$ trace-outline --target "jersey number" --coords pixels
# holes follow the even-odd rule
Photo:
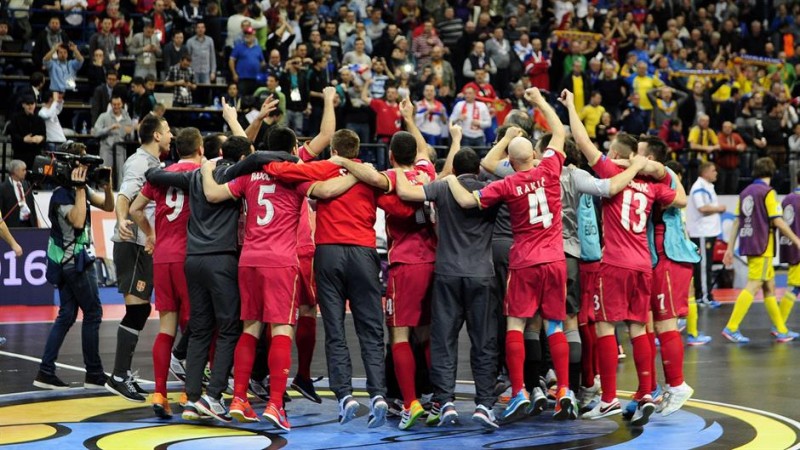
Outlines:
[[[257,225],[264,226],[270,223],[273,218],[274,214],[274,207],[271,201],[266,198],[266,195],[275,193],[276,185],[261,185],[259,189],[258,205],[265,207],[266,212],[264,217],[257,216]]]
[[[643,232],[645,228],[647,219],[646,210],[647,202],[647,198],[643,193],[626,190],[623,195],[623,202],[621,214],[621,222],[626,231],[632,231],[637,234]],[[637,204],[634,213],[637,217],[637,221],[631,226],[631,205],[634,200]]]
[[[530,224],[536,224],[541,223],[544,228],[548,228],[552,225],[553,219],[553,215],[550,211],[546,196],[544,187],[540,187],[532,193],[528,194]]]
[[[665,305],[665,294],[662,293],[657,295],[657,298],[659,302],[659,307],[660,311],[664,311],[666,310]]]
[[[184,204],[185,199],[183,191],[174,187],[169,187],[166,193],[166,197],[165,202],[168,207],[172,208],[172,212],[168,213],[166,217],[169,222],[171,222],[177,219],[182,211]]]

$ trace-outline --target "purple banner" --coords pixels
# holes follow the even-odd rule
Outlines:
[[[23,255],[17,258],[6,243],[0,239],[0,305],[54,305],[54,288],[45,280],[46,266],[46,252],[50,229],[15,228],[10,231],[23,250]]]

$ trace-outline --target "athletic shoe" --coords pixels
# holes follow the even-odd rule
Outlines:
[[[581,386],[578,397],[578,400],[581,406],[584,407],[588,406],[595,398],[600,392],[600,384],[595,382],[592,387],[587,387]]]
[[[185,384],[186,379],[185,366],[185,361],[177,359],[174,355],[175,354],[171,354],[171,357],[169,369],[170,373],[177,379]]]
[[[441,405],[437,402],[433,402],[427,416],[426,422],[426,426],[438,426],[440,421],[441,411]]]
[[[187,401],[183,407],[183,411],[181,417],[185,420],[198,420],[202,418],[201,413],[197,409],[194,403],[195,402]]]
[[[574,393],[572,390],[568,390],[568,395],[570,399],[571,404],[568,410],[569,415],[568,416],[568,420],[577,420],[579,413],[579,405]]]
[[[734,343],[746,344],[750,342],[750,339],[746,337],[739,331],[732,331],[727,327],[723,329],[722,334],[725,338]]]
[[[495,429],[499,428],[499,424],[497,422],[493,411],[489,408],[483,405],[478,405],[475,409],[472,418],[473,422],[477,423],[483,427],[489,429]],[[521,392],[525,392],[524,388]]]
[[[132,402],[143,403],[147,400],[142,394],[138,392],[135,385],[135,381],[131,374],[125,380],[121,379],[115,376],[108,377],[105,387],[108,391]]]
[[[530,398],[530,404],[528,408],[527,412],[529,416],[536,416],[542,413],[546,409],[547,405],[547,398],[540,387],[533,388]]]
[[[144,396],[149,395],[149,392],[140,387],[138,383],[139,376],[138,371],[138,370],[133,372],[129,372],[129,376],[132,380],[133,386],[137,393],[138,393]]]
[[[697,300],[696,303],[701,307],[708,307],[712,309],[716,309],[720,307],[721,307],[721,303],[715,300],[711,299],[709,300]]]
[[[361,405],[351,396],[353,395],[348,395],[339,401],[339,417],[338,419],[340,424],[343,425],[349,422],[355,418],[356,413]]]
[[[262,415],[271,423],[285,431],[290,431],[291,427],[289,423],[288,418],[285,411],[283,407],[279,408],[273,403],[268,403],[266,409]]]
[[[678,329],[678,332],[681,333],[685,330],[687,322],[685,318],[679,318],[678,321],[677,325]]]
[[[665,392],[659,384],[656,384],[656,388],[651,392],[651,396],[654,404],[658,404],[661,403]],[[667,390],[670,386],[666,386]]]
[[[88,374],[85,376],[84,387],[86,389],[104,389],[104,386],[107,381],[108,377],[104,373],[94,374]]]
[[[782,343],[789,342],[793,340],[797,337],[796,333],[790,332],[786,332],[788,333],[778,333],[775,337],[775,341],[778,343]]]
[[[618,361],[620,361],[625,360],[627,356],[624,351],[624,349],[622,345],[619,345],[618,348]]]
[[[225,394],[230,395],[232,396],[234,392],[234,381],[233,377],[229,377],[227,386],[224,392]]]
[[[612,400],[612,402],[608,403],[601,401],[590,411],[584,414],[581,418],[586,419],[595,420],[607,417],[621,413],[621,407],[618,399],[616,398]]]
[[[697,336],[687,335],[686,342],[686,346],[701,346],[706,344],[712,341],[712,338],[703,334],[698,334]]]
[[[391,417],[401,417],[404,411],[404,405],[402,401],[398,399],[387,399],[388,408],[387,415]]]
[[[500,375],[497,379],[494,391],[494,396],[499,396],[503,394],[512,385],[506,376]]]
[[[571,414],[571,409],[577,406],[573,402],[574,395],[570,395],[570,390],[566,387],[562,387],[557,391],[556,398],[555,411],[553,415],[555,420],[565,420],[569,418]]]
[[[417,420],[423,415],[425,411],[418,400],[414,400],[408,409],[403,408],[401,415],[401,419],[398,428],[401,430],[407,430],[412,427]]]
[[[506,421],[510,420],[518,410],[527,411],[530,404],[531,403],[529,397],[527,390],[523,388],[517,394],[512,397],[507,405],[506,409],[502,412],[501,416],[501,420]]]
[[[383,426],[386,422],[386,418],[388,410],[388,405],[382,395],[378,395],[371,398],[370,414],[368,418],[368,428],[375,428]]]
[[[553,369],[549,369],[546,374],[545,379],[547,388],[549,389],[556,385],[558,380],[557,379],[555,372]]]
[[[151,402],[154,412],[157,418],[164,419],[169,419],[172,417],[172,413],[168,398],[159,393],[153,393]]]
[[[188,397],[186,393],[184,392],[182,392],[179,399],[178,403],[181,407],[185,407],[189,402],[188,401]]]
[[[631,425],[633,426],[640,427],[645,425],[649,422],[649,418],[655,410],[655,406],[650,395],[645,395],[638,403],[636,411],[634,415],[631,420]]]
[[[238,422],[245,423],[260,422],[258,416],[246,398],[244,399],[238,397],[234,397],[231,404],[229,411],[230,416],[237,420]]]
[[[39,371],[33,383],[33,386],[44,389],[57,390],[64,390],[69,388],[69,385],[65,383],[58,377],[54,374],[46,374],[40,371]]]
[[[318,404],[322,403],[321,397],[316,393],[314,385],[312,380],[304,377],[298,374],[294,378],[291,384],[291,388],[295,390],[300,393],[303,397],[313,402]]]
[[[213,399],[207,395],[202,395],[200,399],[195,404],[196,409],[200,412],[210,416],[222,422],[228,423],[232,421],[232,419],[228,412],[223,399],[221,397],[219,400]]]
[[[263,381],[256,380],[251,378],[249,382],[248,389],[254,396],[265,402],[269,400],[269,390],[267,385]]]
[[[456,425],[459,421],[458,413],[453,403],[451,402],[447,402],[442,406],[440,415],[439,420],[438,426],[447,425]]]
[[[638,405],[637,401],[633,400],[628,402],[622,412],[622,418],[627,421],[631,420],[636,412],[637,405]]]
[[[664,399],[661,405],[660,411],[663,416],[667,416],[682,408],[685,403],[690,399],[694,391],[686,382],[676,387],[670,387],[664,395]]]
[[[800,337],[800,333],[795,332],[788,329],[787,334],[789,335],[796,339]],[[773,337],[777,337],[778,333],[776,328],[775,327],[771,327],[771,329],[770,333]]]

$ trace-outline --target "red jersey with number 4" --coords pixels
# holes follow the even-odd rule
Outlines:
[[[297,232],[302,208],[306,207],[305,196],[309,183],[287,184],[281,183],[262,171],[242,176],[228,183],[231,194],[238,198],[244,197],[247,209],[244,244],[239,261],[239,267],[287,267],[299,265],[297,254]]]
[[[153,264],[184,262],[186,257],[187,227],[190,214],[188,194],[179,188],[171,187],[156,187],[146,182],[140,194],[156,202],[155,217],[155,224],[156,240],[153,258]],[[183,161],[169,166],[164,170],[171,172],[190,172],[200,167],[196,162]]]
[[[562,211],[560,177],[565,157],[562,153],[547,149],[539,166],[527,171],[517,172],[503,179],[491,183],[476,193],[482,209],[504,201],[508,206],[513,237],[513,241],[509,255],[509,268],[517,269],[555,261],[565,260],[563,244],[561,215]]]
[[[386,212],[386,229],[389,248],[388,259],[390,264],[410,264],[431,263],[435,262],[435,252],[437,244],[437,239],[433,224],[431,220],[428,207],[421,203],[402,202],[395,194],[381,196],[378,200],[378,206]],[[425,173],[432,181],[436,176],[434,165],[429,160],[420,160],[415,165],[415,170],[409,170],[404,172],[407,178],[412,184],[417,185],[416,177],[418,173]],[[397,173],[393,170],[384,172],[389,179],[392,187],[396,186]],[[414,208],[412,215],[408,215],[408,206]]]
[[[611,198],[604,199],[602,204],[604,245],[602,260],[603,263],[639,271],[652,271],[652,265],[647,234],[647,221],[655,203],[668,206],[675,200],[676,192],[670,188],[671,179],[668,173],[663,180],[658,181],[648,178],[636,177],[620,192]],[[603,155],[592,168],[600,178],[610,178],[625,171]]]

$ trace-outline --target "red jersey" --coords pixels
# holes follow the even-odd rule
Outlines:
[[[675,200],[676,192],[670,188],[671,180],[668,173],[662,181],[657,182],[649,178],[636,177],[623,190],[613,197],[603,199],[602,207],[604,243],[602,262],[619,267],[648,272],[652,270],[652,265],[647,234],[647,226],[648,218],[656,202],[662,205],[669,205]],[[625,170],[616,165],[603,155],[592,168],[600,178],[611,178]]]
[[[402,116],[399,108],[399,104],[390,105],[385,101],[381,99],[371,99],[370,106],[376,115],[376,136],[391,136],[395,133],[402,130]]]
[[[527,171],[517,172],[503,179],[491,183],[476,193],[481,207],[486,208],[503,201],[507,204],[509,211],[513,240],[509,255],[509,268],[517,269],[555,261],[565,260],[562,231],[562,210],[560,177],[565,157],[562,153],[547,149],[539,166]]]
[[[299,266],[297,254],[297,231],[302,208],[306,207],[305,202],[305,195],[310,185],[306,183],[288,184],[279,182],[264,172],[257,172],[248,175],[244,175],[228,183],[231,194],[237,198],[244,197],[247,209],[244,243],[239,261],[239,267],[282,267]]]
[[[424,204],[403,202],[394,194],[382,196],[378,201],[378,205],[386,212],[386,230],[389,248],[388,259],[390,264],[410,264],[431,263],[435,262],[435,252],[437,244],[437,238],[433,224]],[[429,160],[419,160],[415,165],[415,169],[403,172],[412,184],[417,185],[416,177],[419,172],[425,173],[433,180],[436,175],[434,166]],[[396,173],[393,169],[384,173],[389,179],[392,186],[396,185]],[[409,206],[413,208],[413,215],[407,215]]]
[[[307,199],[305,207],[301,209],[300,221],[298,226],[297,239],[297,243],[298,255],[305,256],[309,255],[313,256],[315,247],[312,225],[312,216],[309,211],[311,207]],[[298,155],[303,162],[308,162],[317,158],[310,152],[305,144],[298,149]]]
[[[190,214],[188,193],[178,188],[172,187],[157,187],[145,182],[140,194],[156,202],[155,219],[156,242],[153,257],[153,264],[185,262],[187,239],[187,226]],[[190,172],[200,167],[196,162],[182,161],[168,166],[165,170],[169,172]]]

